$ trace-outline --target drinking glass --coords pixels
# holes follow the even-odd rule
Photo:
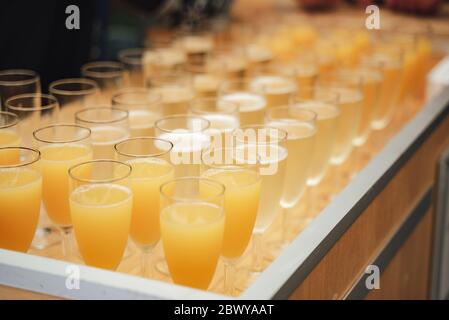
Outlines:
[[[192,79],[188,74],[180,72],[168,73],[151,77],[147,82],[147,86],[162,96],[163,111],[163,115],[183,114],[187,113],[189,104],[194,97],[194,89],[192,83]]]
[[[97,104],[101,101],[100,90],[96,82],[90,79],[84,78],[71,78],[67,79],[63,79],[52,82],[49,86],[49,92],[58,100],[61,110],[60,120],[66,122],[72,122],[74,118],[74,114],[78,111],[87,107],[88,106],[92,106]]]
[[[204,64],[208,55],[213,51],[214,45],[212,37],[208,34],[204,33],[194,33],[190,32],[187,34],[178,38],[175,42],[174,46],[181,49],[185,52],[188,64],[198,64],[196,65]]]
[[[210,137],[208,133],[210,126],[210,121],[202,117],[190,115],[174,115],[161,118],[155,124],[156,136],[161,139],[167,140],[173,143],[173,147],[170,153],[170,161],[175,167],[175,177],[194,176],[200,176],[201,152],[210,147]]]
[[[130,133],[131,137],[148,136],[154,136],[154,124],[157,119],[161,118],[162,114],[162,100],[161,95],[145,88],[139,88],[136,87],[132,88],[128,88],[118,91],[112,98],[112,106],[129,111],[129,117]]]
[[[19,120],[18,116],[13,113],[4,111],[0,111],[0,147],[20,147],[22,139],[19,134]],[[19,149],[10,149],[10,152],[3,151],[3,156],[0,160],[0,164],[3,165],[14,164],[19,162]]]
[[[151,137],[139,137],[125,140],[115,145],[114,147],[118,160],[122,161],[130,165],[133,169],[130,176],[131,188],[133,192],[133,203],[130,232],[130,235],[133,241],[141,250],[141,272],[144,277],[150,277],[153,269],[151,258],[151,254],[153,249],[159,241],[160,237],[160,212],[159,189],[162,184],[174,178],[174,169],[168,160],[173,144],[169,141]]]
[[[98,61],[96,62],[92,62],[82,65],[81,72],[84,78],[85,77],[96,81],[101,91],[101,103],[110,103],[111,98],[114,92],[118,90],[124,86],[126,81],[125,68],[123,64],[118,62],[112,61]]]
[[[33,132],[40,127],[52,124],[58,122],[59,112],[59,104],[54,96],[40,93],[30,93],[28,94],[22,94],[11,97],[5,103],[7,111],[15,114],[20,120],[18,127],[18,132],[21,138],[21,146],[34,146]],[[43,210],[40,217],[37,231],[32,246],[39,250],[44,249],[60,241],[59,233],[51,224]]]
[[[0,70],[0,112],[1,110],[5,111],[5,103],[8,98],[21,94],[28,93],[40,93],[41,91],[40,77],[37,73],[31,70],[21,69],[10,69],[6,70]]]
[[[80,163],[92,160],[92,150],[90,138],[92,131],[88,128],[73,124],[55,124],[37,129],[33,134],[39,150],[41,154],[40,167],[42,174],[42,197],[44,206],[47,214],[50,219],[58,228],[61,234],[62,242],[62,252],[64,259],[69,261],[74,258],[72,239],[72,224],[69,205],[69,182],[68,169],[73,166]]]
[[[316,122],[317,114],[312,111],[292,105],[290,106],[278,107],[267,110],[266,115],[266,125],[272,127],[281,129],[287,132],[287,142],[286,142],[288,153],[284,183],[283,193],[281,199],[280,204],[283,209],[281,219],[281,246],[285,245],[288,240],[288,234],[292,224],[297,221],[291,221],[293,208],[298,204],[303,195],[306,188],[307,182],[310,177],[310,171],[315,155],[315,150],[317,130]]]
[[[223,184],[213,180],[197,177],[183,177],[164,183],[160,188],[161,215],[160,217],[162,242],[170,274],[175,283],[182,285],[206,290],[213,278],[222,248],[225,225],[225,216],[223,208],[225,188]]]
[[[130,134],[129,127],[129,113],[128,111],[113,107],[97,107],[93,108],[89,108],[79,111],[75,115],[75,122],[80,125],[91,129],[91,139],[93,150],[93,159],[114,159],[114,145],[119,142],[128,138]]]
[[[241,125],[262,124],[264,120],[264,112],[267,105],[267,101],[263,94],[255,90],[255,88],[251,85],[251,81],[247,80],[237,80],[233,81],[226,81],[220,86],[219,93],[219,99],[223,101],[232,102],[238,105],[239,111],[240,123]]]
[[[217,96],[219,87],[224,80],[221,70],[210,69],[207,65],[185,65],[184,69],[192,78],[193,86],[195,93],[195,98],[212,98]]]
[[[127,86],[132,87],[144,87],[145,85],[143,73],[143,59],[145,50],[141,48],[133,48],[129,49],[126,49],[119,51],[118,56],[119,61],[124,65],[127,74],[126,81]]]
[[[14,251],[27,252],[30,246],[34,236],[38,222],[40,210],[41,198],[42,177],[38,167],[38,163],[40,158],[40,152],[34,149],[22,147],[0,147],[0,248]],[[1,160],[10,156],[11,153],[20,155],[16,163],[3,164]]]
[[[145,51],[143,58],[144,66],[144,76],[145,86],[149,85],[148,84],[155,75],[159,75],[166,74],[172,72],[179,72],[183,68],[186,63],[186,58],[185,54],[181,49],[168,46],[166,47],[153,49]]]
[[[237,148],[245,147],[247,151],[258,155],[260,162],[259,172],[262,180],[261,184],[259,208],[253,233],[253,259],[252,270],[256,273],[260,273],[263,269],[264,245],[262,236],[275,219],[280,210],[280,202],[282,195],[284,184],[284,180],[288,153],[286,144],[287,138],[287,132],[277,128],[261,125],[243,126],[232,133],[236,140]]]
[[[68,170],[70,181],[70,191],[69,200],[72,224],[80,253],[85,263],[90,266],[107,269],[114,270],[118,267],[126,248],[131,224],[133,194],[130,185],[129,178],[133,168],[128,164],[112,160],[94,160],[75,165]]]
[[[229,101],[223,101],[216,98],[199,98],[192,101],[189,109],[191,114],[204,118],[210,121],[210,126],[208,132],[211,138],[211,143],[213,147],[232,146],[232,131],[239,127],[239,120],[238,105]]]
[[[253,152],[249,152],[246,148],[211,148],[202,153],[202,160],[204,168],[202,176],[222,183],[225,187],[224,200],[225,220],[222,253],[225,269],[224,286],[224,290],[227,294],[234,295],[235,287],[235,282],[236,264],[238,260],[244,253],[247,247],[251,237],[255,223],[259,207],[261,184],[261,179],[259,173],[259,162],[258,155]]]
[[[208,55],[207,59],[205,64],[209,70],[213,71],[218,72],[222,75],[222,77],[228,80],[237,80],[242,79],[246,76],[248,68],[248,64],[245,56],[243,51],[239,51],[234,49],[224,50],[216,51]]]

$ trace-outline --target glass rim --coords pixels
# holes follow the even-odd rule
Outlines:
[[[116,123],[122,121],[123,121],[129,118],[129,111],[122,109],[114,107],[103,106],[99,106],[99,107],[86,108],[78,111],[75,113],[75,121],[79,121],[84,123],[95,124]],[[94,111],[97,110],[111,110],[121,112],[125,114],[117,119],[111,120],[105,120],[101,119],[97,120],[89,120],[81,118],[78,116],[84,112]]]
[[[207,119],[196,115],[182,114],[173,114],[175,115],[171,115],[163,117],[155,121],[154,126],[154,128],[166,133],[177,133],[172,131],[176,130],[178,129],[169,129],[161,128],[159,125],[161,122],[173,119],[181,119],[183,118],[187,120],[188,118],[193,119],[198,119],[206,123],[208,125],[205,127],[198,131],[191,131],[187,132],[188,134],[193,133],[198,133],[203,132],[210,128],[211,122]],[[181,133],[185,135],[186,132]]]
[[[0,85],[9,86],[14,86],[31,84],[40,80],[40,77],[38,73],[30,69],[7,69],[3,70],[0,70]],[[27,75],[31,77],[30,79],[14,81],[10,80],[2,80],[1,77],[3,76],[7,76],[9,75]]]
[[[185,177],[181,177],[175,178],[164,183],[160,185],[159,190],[160,195],[164,198],[168,200],[172,200],[180,202],[190,202],[194,199],[190,199],[183,197],[179,197],[167,195],[164,191],[164,188],[171,184],[174,184],[180,181],[189,181],[187,180],[196,181],[204,181],[210,185],[214,185],[220,189],[220,190],[216,195],[205,198],[200,200],[206,202],[217,198],[224,197],[225,192],[226,188],[224,184],[218,181],[212,179],[199,176],[187,176]]]
[[[57,124],[53,124],[39,128],[33,131],[33,136],[37,141],[50,144],[53,143],[57,144],[61,144],[77,142],[87,139],[91,136],[91,129],[77,124],[67,123],[55,123]],[[76,128],[87,131],[87,135],[82,137],[69,140],[51,140],[39,138],[37,135],[42,131],[54,128],[63,128],[61,127]]]
[[[219,113],[232,114],[236,113],[237,115],[239,111],[239,105],[235,102],[227,100],[224,100],[219,97],[203,97],[201,98],[195,98],[191,101],[189,103],[189,109],[192,113],[200,115],[205,114],[215,114]],[[233,109],[232,111],[219,110],[215,111],[210,111],[200,110],[194,106],[200,102],[204,102],[204,101],[208,102],[212,102],[215,101],[217,106],[221,104],[225,104],[234,108]]]
[[[118,59],[123,63],[129,64],[132,65],[143,65],[143,61],[145,52],[145,48],[139,48],[135,47],[137,48],[131,48],[123,49],[118,52]],[[130,57],[130,55],[139,55],[142,57],[138,58]]]
[[[37,154],[37,158],[29,160],[25,162],[19,162],[18,164],[4,165],[0,164],[0,169],[17,168],[27,166],[32,164],[35,163],[40,160],[41,156],[41,152],[37,149],[32,148],[28,147],[21,147],[23,146],[18,147],[14,147],[8,146],[10,147],[0,147],[0,151],[9,149],[10,150],[18,149],[19,150],[24,150]]]
[[[88,77],[97,78],[113,78],[117,77],[122,76],[125,70],[124,66],[121,62],[113,61],[95,61],[84,64],[81,69],[82,74]],[[89,70],[93,68],[110,68],[116,70],[104,71],[99,71]]]
[[[18,124],[20,121],[19,117],[14,113],[6,111],[0,111],[0,116],[5,115],[8,117],[12,117],[14,119],[13,122],[4,125],[0,125],[0,129],[4,129],[12,127]]]
[[[251,128],[263,128],[272,130],[276,130],[282,133],[282,137],[277,139],[275,142],[267,143],[269,142],[263,143],[261,144],[266,145],[270,145],[272,144],[285,142],[287,140],[288,134],[284,129],[278,128],[275,127],[262,124],[256,124],[252,125],[245,125],[235,129],[232,132],[232,136],[236,136],[233,134],[239,130],[243,130]],[[240,140],[236,137],[237,142],[245,142]],[[259,144],[258,142],[255,144]]]
[[[68,173],[71,179],[84,183],[110,183],[126,179],[127,178],[131,175],[132,170],[132,166],[124,162],[118,161],[119,160],[105,159],[96,159],[94,160],[86,161],[72,166],[68,169]],[[117,177],[109,179],[85,179],[79,178],[74,175],[73,170],[74,170],[82,166],[89,164],[94,164],[97,163],[113,163],[115,164],[124,166],[128,168],[127,173],[121,177]]]
[[[314,112],[310,110],[303,108],[295,107],[295,105],[286,105],[282,106],[279,106],[267,109],[265,112],[265,115],[268,120],[281,120],[279,121],[286,120],[285,116],[278,119],[272,117],[270,114],[276,111],[285,110],[287,110],[291,108],[302,109],[299,111],[303,112],[308,113],[313,117],[311,119],[305,120],[298,119],[292,118],[296,121],[301,122],[310,122],[314,123],[317,119],[317,114]]]
[[[99,92],[99,86],[94,80],[86,78],[66,78],[51,82],[49,86],[49,92],[54,93],[60,95],[85,95],[94,93]],[[55,87],[66,84],[86,84],[92,87],[89,89],[73,90],[59,89]]]
[[[141,104],[152,103],[150,104],[157,103],[161,103],[162,101],[162,94],[154,91],[154,90],[142,87],[127,87],[129,88],[124,88],[118,91],[112,96],[111,101],[114,105],[130,105]],[[126,95],[128,94],[148,94],[148,96],[154,95],[154,96],[158,98],[154,100],[156,101],[148,101],[136,103],[132,103],[124,101],[120,101],[117,99],[121,96]]]
[[[53,109],[59,107],[58,100],[54,96],[50,94],[34,93],[24,93],[26,94],[21,94],[13,96],[7,99],[5,103],[6,108],[11,110],[18,111],[43,111]],[[49,101],[45,106],[37,107],[18,107],[10,104],[13,101],[24,99],[28,99],[31,98],[36,98],[45,99]]]
[[[134,137],[123,140],[119,142],[114,145],[114,150],[120,155],[132,158],[148,158],[159,157],[164,155],[170,153],[173,148],[174,144],[170,141],[165,139],[163,139],[156,137],[145,136],[141,136],[139,137]],[[170,145],[170,148],[166,151],[160,152],[162,153],[148,154],[140,154],[126,153],[119,150],[120,145],[131,141],[135,141],[136,140],[144,140],[161,141]]]

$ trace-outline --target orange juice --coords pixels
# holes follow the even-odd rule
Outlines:
[[[41,200],[42,178],[40,172],[26,168],[6,168],[0,170],[0,248],[24,252],[28,250],[35,233],[39,216]]]
[[[222,250],[223,234],[224,230],[225,220],[223,213],[223,209],[215,205],[203,202],[196,202],[182,203],[182,202],[166,206],[161,213],[161,227],[162,241],[166,259],[170,273],[175,283],[196,288],[207,289],[208,286],[214,274],[219,256]]]
[[[19,147],[21,143],[21,137],[13,130],[4,129],[0,131],[0,147]],[[6,165],[17,164],[19,161],[20,151],[17,149],[11,149],[7,151],[5,149],[0,156],[0,165]]]
[[[68,169],[72,166],[82,162],[88,161],[92,159],[92,152],[91,148],[82,144],[77,144],[60,144],[48,145],[40,148],[41,154],[41,158],[40,167],[43,175],[42,196],[46,211],[52,222],[60,226],[71,226],[69,202],[69,182]]]
[[[224,207],[225,211],[225,227],[224,231],[222,255],[227,258],[231,259],[240,257],[244,252],[248,244],[252,234],[255,223],[259,205],[261,182],[256,171],[235,168],[230,170],[222,169],[209,169],[204,172],[203,176],[220,182],[225,185]]]
[[[130,189],[124,186],[116,184],[87,184],[80,186],[73,191],[70,196],[70,205],[72,222],[79,250],[86,264],[92,266],[114,270],[118,267],[126,247],[129,233],[132,211],[132,193]]]

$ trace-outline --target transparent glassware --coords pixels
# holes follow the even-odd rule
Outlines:
[[[40,77],[35,71],[24,69],[9,69],[5,70],[0,70],[0,110],[6,111],[5,103],[8,98],[21,94],[28,93],[40,93],[41,91]]]
[[[160,187],[161,203],[161,235],[163,247],[170,275],[175,283],[191,287],[207,290],[214,275],[221,252],[225,225],[225,214],[223,209],[225,188],[223,184],[216,181],[200,177],[186,177],[168,181]]]
[[[34,149],[23,147],[0,147],[0,248],[22,252],[27,252],[32,242],[38,223],[40,211],[41,197],[42,176],[39,169],[40,152]]]
[[[115,145],[116,158],[130,165],[134,169],[130,175],[131,187],[133,194],[133,205],[130,232],[130,235],[133,241],[141,250],[141,274],[145,277],[152,277],[153,267],[152,253],[160,238],[160,207],[159,190],[161,185],[170,180],[174,179],[174,167],[169,161],[169,155],[174,145],[169,141],[151,137],[138,137],[125,140]]]
[[[145,87],[143,61],[145,49],[141,48],[132,48],[119,51],[118,56],[119,61],[124,65],[126,72],[126,85],[130,87]]]
[[[90,266],[112,270],[116,270],[122,259],[127,245],[131,222],[133,193],[131,188],[129,179],[133,168],[125,163],[112,160],[94,160],[81,163],[71,167],[68,172],[70,179],[70,191],[69,202],[72,222],[79,251],[85,263]]]
[[[161,94],[145,88],[133,87],[120,90],[112,97],[112,106],[118,108],[129,111],[129,117],[130,133],[131,137],[148,136],[154,136],[154,124],[156,120],[162,117],[162,99]]]
[[[69,180],[68,171],[70,167],[80,163],[92,160],[91,129],[73,124],[56,124],[40,128],[33,132],[33,135],[41,155],[40,166],[43,178],[42,189],[42,198],[46,213],[50,219],[58,228],[61,234],[62,242],[62,258],[67,261],[72,261],[75,257],[72,240],[72,224],[69,205]]]
[[[4,111],[0,111],[0,147],[21,147],[22,139],[19,133],[19,118],[16,114],[9,112]]]
[[[69,78],[67,79],[63,79],[52,82],[49,86],[49,91],[59,102],[61,111],[60,120],[66,122],[73,122],[75,113],[89,106],[93,106],[101,102],[100,89],[97,83],[93,80],[85,78]]]
[[[226,219],[223,240],[222,255],[225,269],[224,284],[224,293],[234,296],[236,287],[235,281],[236,271],[236,265],[239,259],[244,253],[249,243],[254,228],[259,207],[261,184],[261,178],[259,172],[259,160],[258,155],[245,147],[236,147],[232,148],[218,148],[205,150],[202,155],[203,168],[201,176],[207,178],[223,183],[225,187],[224,202],[224,207]]]
[[[130,137],[129,120],[129,111],[113,107],[106,106],[104,107],[99,107],[89,108],[79,111],[75,115],[75,122],[80,125],[91,129],[91,139],[93,150],[93,159],[114,159],[115,154],[114,149],[114,145],[121,141]]]

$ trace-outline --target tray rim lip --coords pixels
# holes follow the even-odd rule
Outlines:
[[[392,178],[395,174],[449,113],[449,89],[444,91],[427,103],[423,107],[384,147],[370,162],[320,213],[283,251],[271,264],[239,297],[235,298],[206,291],[198,290],[160,281],[141,278],[137,276],[79,265],[54,259],[0,249],[0,284],[58,297],[73,299],[172,299],[198,300],[209,299],[254,299],[258,300],[279,299],[286,299],[308,275],[341,236],[360,215],[366,207]],[[86,284],[91,291],[77,290],[69,290],[65,288],[66,266],[77,265],[82,273],[82,285]],[[36,277],[43,279],[36,281]]]

